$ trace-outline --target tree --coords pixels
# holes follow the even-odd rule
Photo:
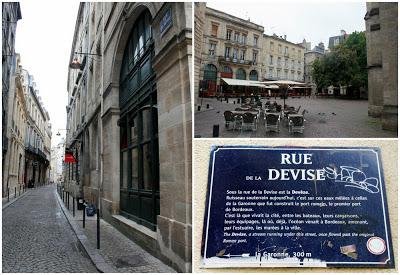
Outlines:
[[[344,43],[335,47],[330,53],[326,54],[321,58],[313,62],[312,76],[319,88],[331,86],[352,85],[354,88],[367,87],[367,73],[366,66],[367,62],[366,57],[366,47],[365,32],[354,32],[346,39]]]

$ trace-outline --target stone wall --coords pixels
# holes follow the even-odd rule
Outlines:
[[[382,117],[382,129],[397,131],[398,127],[397,123],[398,111],[398,97],[397,93],[398,71],[397,64],[398,52],[397,35],[398,29],[397,23],[398,11],[398,3],[367,2],[367,13],[365,17],[366,27],[367,53],[368,79],[368,86],[369,104],[368,115],[375,117]]]

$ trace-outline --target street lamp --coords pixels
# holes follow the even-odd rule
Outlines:
[[[55,135],[60,136],[61,135],[60,132],[61,130],[66,131],[71,130],[69,129],[58,129],[57,132],[57,134]]]
[[[73,61],[70,63],[69,68],[74,69],[80,69],[82,68],[82,64],[79,61],[77,57],[74,57]],[[74,52],[75,55],[80,55],[91,56],[101,56],[101,54],[97,54],[81,52]],[[95,59],[93,57],[91,58]]]

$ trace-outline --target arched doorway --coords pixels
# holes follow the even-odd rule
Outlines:
[[[121,113],[119,122],[120,130],[120,206],[121,214],[155,231],[156,227],[157,216],[160,212],[159,171],[157,94],[155,76],[152,66],[152,61],[154,54],[154,42],[152,38],[151,15],[149,11],[145,9],[134,23],[124,52],[120,74],[120,87],[119,100]]]
[[[203,78],[205,83],[204,87],[207,92],[215,92],[216,90],[217,72],[217,67],[211,64],[207,64],[204,69],[204,78]]]
[[[258,74],[256,70],[252,70],[249,75],[249,80],[259,81],[258,80]]]
[[[224,66],[222,69],[221,74],[221,78],[233,78],[233,74],[232,69],[228,66]]]
[[[245,80],[246,80],[246,72],[241,68],[239,68],[236,72],[236,79]]]

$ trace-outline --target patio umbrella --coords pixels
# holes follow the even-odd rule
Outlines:
[[[281,88],[285,89],[284,95],[283,97],[284,101],[284,105],[285,107],[285,102],[287,91],[292,86],[296,86],[306,85],[305,83],[288,80],[278,80],[274,81],[266,81],[262,82],[263,84],[270,85],[277,85]]]

